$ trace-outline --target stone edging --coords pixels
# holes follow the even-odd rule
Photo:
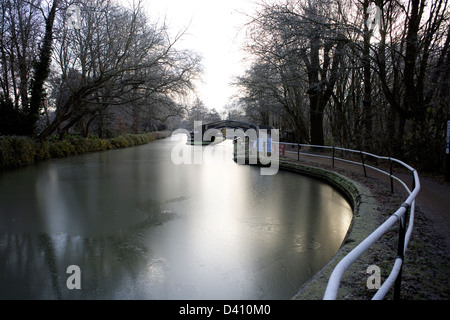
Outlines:
[[[379,226],[377,218],[378,210],[378,206],[375,199],[369,189],[349,178],[335,172],[315,167],[311,167],[288,161],[280,160],[280,169],[309,176],[323,181],[329,184],[338,190],[346,197],[353,209],[353,218],[351,224],[343,242],[339,250],[333,258],[306,283],[300,288],[296,295],[291,298],[294,300],[319,300],[323,298],[329,278],[334,268],[341,259],[353,249]],[[342,299],[354,289],[353,283],[342,283],[338,295],[338,299]],[[352,266],[358,270],[366,270],[367,266],[362,262],[357,260]]]

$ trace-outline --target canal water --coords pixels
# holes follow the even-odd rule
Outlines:
[[[330,260],[340,247],[352,219],[352,210],[346,200],[330,186],[314,179],[280,170],[276,175],[262,175],[258,167],[237,164],[227,159],[233,144],[229,141],[199,149],[204,158],[201,164],[175,163],[174,152],[191,152],[194,147],[171,139],[164,139],[142,146],[47,161],[32,167],[0,173],[0,299],[290,299],[299,288]],[[79,270],[67,269],[76,265]]]

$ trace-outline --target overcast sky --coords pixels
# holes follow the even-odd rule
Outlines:
[[[203,83],[197,85],[200,98],[209,109],[214,108],[220,112],[229,99],[237,91],[229,85],[234,76],[244,73],[245,69],[241,62],[244,56],[240,48],[244,37],[243,32],[239,32],[239,28],[248,20],[242,12],[251,13],[255,7],[254,0],[228,0],[224,1],[214,0],[144,0],[146,9],[152,21],[165,18],[172,32],[175,33],[189,26],[187,33],[180,44],[180,48],[191,49],[201,55],[204,69]]]

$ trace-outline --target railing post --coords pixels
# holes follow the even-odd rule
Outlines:
[[[332,166],[334,169],[335,163],[335,148],[333,145],[332,150]]]
[[[364,177],[367,177],[366,169],[364,160],[364,156],[362,151],[360,151],[361,158],[362,164],[364,171]]]
[[[391,158],[389,158],[390,168],[390,177],[391,189],[391,193],[394,193],[394,188],[393,175],[392,177],[393,173],[393,162]]]
[[[397,258],[400,258],[402,260],[402,264],[394,285],[394,300],[399,300],[400,298],[401,283],[402,273],[404,258],[404,248],[405,242],[406,226],[406,222],[409,216],[410,207],[407,203],[401,204],[403,205],[401,206],[405,208],[405,213],[401,217],[399,223],[399,236],[397,254]]]
[[[299,142],[298,145],[298,149],[297,153],[298,157],[298,162],[300,159],[300,149],[301,147]]]

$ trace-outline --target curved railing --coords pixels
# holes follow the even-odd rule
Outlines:
[[[343,148],[292,143],[279,142],[280,146],[285,146],[297,147],[297,151],[287,150],[283,147],[283,152],[288,153],[296,153],[300,161],[300,155],[305,155],[330,159],[334,168],[335,161],[340,161],[357,165],[362,166],[364,171],[364,175],[367,176],[367,167],[390,177],[391,187],[391,193],[394,189],[394,180],[398,181],[404,188],[408,194],[407,198],[401,206],[382,224],[350,252],[336,265],[329,279],[323,300],[332,300],[336,299],[341,280],[345,272],[351,264],[359,258],[363,252],[364,252],[386,233],[395,223],[399,222],[399,236],[397,254],[394,264],[390,274],[372,298],[374,300],[382,300],[394,284],[394,299],[399,299],[401,280],[401,274],[404,257],[413,228],[415,208],[415,201],[420,189],[420,181],[417,171],[404,162],[393,158],[380,156],[367,152]],[[411,190],[405,182],[393,174],[393,164],[400,165],[412,174],[412,185]],[[384,170],[368,163],[380,161],[387,161],[389,167],[389,171]],[[336,156],[336,152],[346,153],[350,153],[354,159],[345,159]],[[302,148],[318,150],[326,150],[329,154],[313,152],[303,152]],[[409,221],[407,225],[406,221],[409,215]]]

